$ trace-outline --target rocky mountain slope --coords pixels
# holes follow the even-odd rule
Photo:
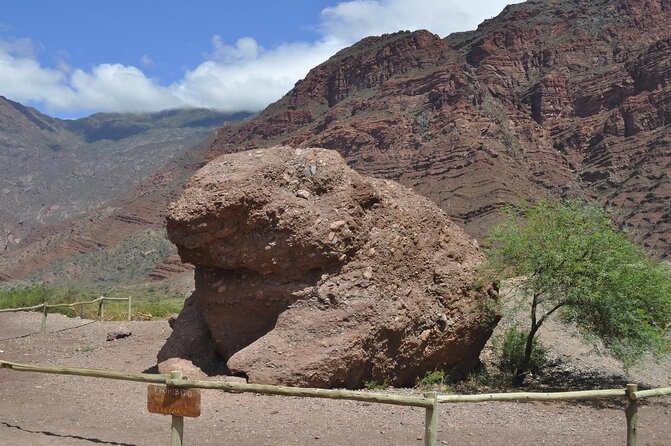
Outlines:
[[[225,152],[280,143],[302,147],[315,146],[337,149],[360,172],[398,180],[437,202],[450,216],[462,223],[468,232],[479,237],[494,220],[501,205],[512,200],[552,194],[575,194],[600,201],[615,208],[622,223],[638,240],[663,257],[671,255],[671,3],[666,0],[611,0],[607,1],[553,0],[528,2],[507,7],[499,16],[480,25],[476,31],[452,35],[444,39],[427,32],[403,33],[362,40],[315,69],[278,103],[272,105],[256,119],[220,133],[212,151]]]
[[[225,121],[240,119],[246,114],[232,115],[206,110],[175,110],[149,114],[99,114],[76,120],[59,120],[0,96],[0,250],[8,250],[20,242],[25,234],[43,224],[58,222],[81,214],[128,190],[163,166],[174,157],[208,136]]]
[[[366,38],[310,71],[292,90],[253,119],[221,127],[212,143],[177,159],[105,210],[98,210],[83,219],[35,233],[22,243],[12,260],[0,259],[0,270],[5,277],[22,277],[40,268],[67,270],[73,254],[82,255],[113,247],[150,227],[160,230],[165,207],[184,186],[184,181],[198,168],[219,154],[282,144],[304,147],[315,146],[338,150],[352,167],[365,174],[394,179],[433,200],[468,232],[479,238],[496,219],[498,209],[507,202],[547,195],[578,195],[614,207],[620,224],[658,257],[671,257],[671,8],[670,0],[546,0],[508,6],[498,17],[484,22],[474,31],[450,35],[445,40],[424,30]]]

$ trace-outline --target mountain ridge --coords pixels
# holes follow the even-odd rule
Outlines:
[[[0,257],[0,269],[6,277],[21,277],[57,261],[68,265],[68,255],[104,250],[147,228],[161,232],[164,210],[196,170],[220,154],[279,145],[328,148],[339,151],[352,167],[368,175],[396,180],[434,201],[454,220],[479,239],[499,217],[498,210],[508,202],[545,196],[577,196],[612,207],[617,212],[617,223],[650,251],[665,259],[671,255],[671,89],[671,2],[667,0],[546,0],[511,5],[473,31],[451,35],[443,39],[427,31],[404,32],[366,38],[311,70],[293,89],[254,118],[220,127],[209,142],[179,157],[115,201],[109,210],[94,210],[88,217],[21,246],[12,262]]]
[[[208,136],[217,127],[228,120],[245,118],[248,114],[228,114],[202,109],[173,110],[154,113],[134,114],[102,113],[74,120],[53,118],[16,102],[0,96],[0,158],[3,174],[0,180],[0,194],[2,206],[0,210],[0,250],[11,250],[26,234],[44,224],[54,223],[81,215],[126,191],[161,168],[166,162]]]
[[[483,22],[477,30],[441,38],[424,31],[386,36],[400,69],[389,78],[385,64],[375,65],[381,53],[371,44],[368,56],[357,56],[364,69],[356,67],[349,74],[332,60],[315,68],[296,88],[252,121],[230,128],[219,137],[213,150],[219,153],[277,143],[331,148],[341,151],[350,162],[364,173],[396,179],[433,199],[472,234],[481,237],[495,219],[498,207],[512,199],[536,197],[540,194],[578,195],[599,201],[621,211],[620,226],[638,234],[637,239],[664,258],[669,256],[669,210],[662,205],[670,200],[668,151],[670,94],[668,78],[671,5],[668,1],[556,1],[530,2],[508,6],[497,18]],[[434,54],[425,66],[415,66],[416,74],[404,73],[403,57],[421,63],[421,55],[414,58],[419,47],[424,54]],[[459,164],[471,164],[480,173],[461,183]],[[617,192],[632,176],[642,183],[626,195]],[[630,194],[651,194],[642,207],[628,202]],[[640,163],[644,170],[627,171],[632,165],[627,159]],[[367,78],[359,77],[369,62],[374,65]],[[363,41],[336,57],[342,58],[347,51],[358,52]],[[369,79],[383,80],[372,92]],[[405,46],[406,55],[399,55],[398,48]],[[653,221],[667,225],[657,230]],[[324,90],[325,84],[339,90]],[[483,177],[488,184],[478,185]]]

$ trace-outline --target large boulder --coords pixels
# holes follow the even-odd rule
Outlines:
[[[495,288],[477,285],[475,267],[484,259],[476,244],[433,203],[395,182],[364,177],[348,167],[337,151],[278,147],[221,156],[199,170],[181,197],[169,207],[167,222],[169,238],[177,245],[182,261],[194,264],[196,287],[158,359],[162,361],[175,356],[190,360],[207,372],[245,376],[250,382],[323,387],[357,387],[370,380],[408,386],[427,371],[445,368],[458,375],[478,365],[479,354],[498,319]]]

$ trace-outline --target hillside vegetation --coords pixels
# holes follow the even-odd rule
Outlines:
[[[174,313],[179,313],[183,307],[184,297],[170,293],[165,286],[140,286],[124,288],[81,288],[63,287],[25,286],[12,289],[0,290],[0,309],[28,307],[45,303],[56,304],[89,301],[101,296],[125,298],[131,296],[133,318],[143,320],[157,318],[165,318]],[[79,306],[49,309],[50,312],[57,312],[72,317],[78,317],[92,319],[96,318],[98,307],[90,304]],[[118,302],[105,302],[105,320],[125,320],[127,316],[127,303],[122,301]]]

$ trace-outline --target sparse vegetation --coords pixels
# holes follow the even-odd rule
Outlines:
[[[520,368],[524,367],[525,357],[525,348],[527,337],[527,333],[523,330],[518,329],[515,325],[505,331],[500,349],[498,349],[499,357],[499,367],[501,371],[506,374],[515,374]],[[532,342],[532,354],[527,368],[532,373],[538,373],[546,363],[547,349],[541,344],[537,338],[534,338]]]
[[[494,328],[498,322],[500,318],[500,305],[498,301],[492,298],[488,297],[483,297],[479,302],[473,312],[481,316],[481,325],[489,327]]]
[[[66,287],[27,286],[8,290],[0,290],[0,309],[7,308],[27,307],[41,304],[45,302],[54,304],[59,303],[70,303],[80,301],[92,300],[102,295],[109,297],[132,297],[132,313],[135,317],[143,319],[160,318],[166,317],[173,313],[180,313],[185,298],[171,294],[163,287],[146,287],[140,286],[123,289],[100,289],[96,288],[84,289],[78,289]],[[97,305],[83,305],[70,308],[55,308],[48,311],[57,312],[71,316],[79,316],[83,318],[94,318],[97,313]],[[105,302],[105,320],[124,320],[127,316],[127,302]]]
[[[519,289],[530,314],[529,331],[525,333],[523,356],[516,365],[514,384],[521,385],[532,365],[536,336],[543,323],[556,312],[575,322],[582,331],[598,336],[612,353],[626,364],[632,364],[646,352],[661,354],[668,353],[671,341],[668,330],[671,326],[671,271],[666,263],[649,259],[641,248],[628,240],[625,235],[614,230],[609,213],[599,206],[587,205],[577,201],[541,201],[535,206],[510,206],[505,209],[506,220],[491,230],[488,240],[488,260],[483,274],[489,281],[519,277]],[[511,331],[509,343],[510,356],[520,341],[520,335]]]
[[[449,375],[443,370],[435,370],[426,373],[425,376],[420,379],[418,383],[418,387],[425,391],[434,390],[446,391],[449,387]]]
[[[364,382],[364,387],[369,390],[376,390],[378,391],[385,390],[390,387],[389,383],[385,381],[384,382],[380,382],[373,380],[372,380]]]
[[[34,271],[25,280],[34,283],[42,283],[45,277],[58,281],[61,277],[68,277],[68,269],[73,267],[83,272],[82,276],[77,279],[80,288],[92,287],[99,288],[109,288],[122,284],[134,283],[141,280],[167,256],[175,252],[175,247],[168,240],[164,230],[144,229],[131,235],[108,248],[71,256],[66,259],[56,260],[45,267]]]
[[[466,377],[464,384],[469,388],[474,389],[478,389],[482,387],[490,386],[492,383],[492,377],[486,367],[482,366],[477,369],[469,373]]]

